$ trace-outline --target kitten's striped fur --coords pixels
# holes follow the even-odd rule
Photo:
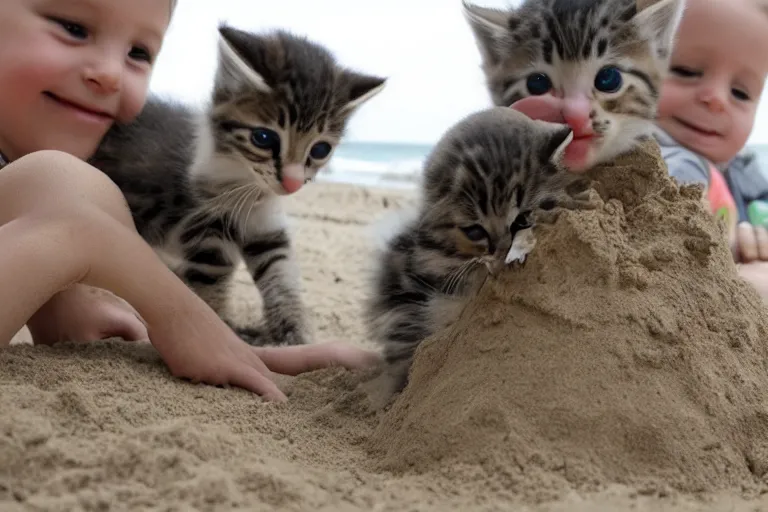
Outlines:
[[[577,207],[580,199],[566,194],[566,188],[577,180],[577,176],[559,168],[559,157],[571,138],[571,129],[557,124],[534,121],[509,108],[494,107],[468,117],[449,130],[438,143],[425,164],[420,204],[413,220],[403,226],[387,244],[377,265],[373,294],[367,305],[366,319],[373,339],[383,346],[386,359],[399,387],[404,384],[414,351],[422,340],[457,317],[467,297],[476,291],[487,275],[503,268],[505,258],[513,242],[530,234],[537,212],[558,206]]]
[[[307,40],[281,31],[259,35],[221,26],[219,64],[210,104],[202,111],[152,97],[138,119],[128,125],[113,127],[90,162],[110,176],[126,196],[139,233],[152,245],[174,271],[227,321],[225,308],[235,266],[243,259],[263,298],[266,333],[260,328],[237,329],[242,337],[253,344],[298,344],[307,342],[308,326],[300,294],[299,277],[279,197],[294,190],[286,189],[286,172],[309,182],[326,162],[342,137],[348,119],[355,109],[381,90],[385,80],[343,69],[326,49]]]
[[[494,105],[507,106],[533,94],[528,82],[529,78],[538,74],[546,75],[553,86],[547,93],[567,98],[586,97],[590,104],[589,118],[596,137],[591,165],[609,160],[634,147],[637,141],[649,135],[653,128],[661,85],[667,71],[675,34],[684,8],[683,0],[524,0],[521,6],[504,10],[480,7],[464,1],[464,9],[482,56],[482,67]],[[620,73],[622,84],[616,91],[597,86],[599,72],[614,68]]]

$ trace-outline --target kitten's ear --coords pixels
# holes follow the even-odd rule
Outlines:
[[[570,127],[558,124],[556,128],[550,130],[548,134],[548,140],[543,149],[541,155],[541,160],[552,164],[561,169],[561,164],[565,150],[573,139],[574,135]]]
[[[218,66],[215,79],[215,87],[217,91],[235,92],[243,88],[254,88],[268,94],[273,91],[262,75],[255,70],[242,56],[242,51],[238,48],[244,41],[247,34],[241,31],[222,24],[219,28],[219,49]]]
[[[636,0],[637,13],[633,18],[633,23],[640,34],[643,34],[655,43],[655,47],[660,56],[666,58],[671,54],[674,43],[676,33],[683,15],[685,4],[684,0]]]
[[[350,71],[344,71],[342,80],[346,83],[345,88],[348,93],[345,99],[346,103],[341,107],[341,112],[351,112],[370,99],[382,91],[386,84],[386,79],[370,75],[365,75]]]
[[[501,42],[508,36],[516,19],[514,14],[503,10],[478,6],[463,0],[463,8],[464,14],[474,34],[476,43],[481,54],[483,63],[487,65],[494,65],[499,63],[502,53]]]

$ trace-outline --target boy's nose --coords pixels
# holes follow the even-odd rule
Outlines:
[[[723,92],[722,88],[714,87],[706,87],[706,86],[699,89],[698,96],[699,101],[705,104],[709,110],[718,113],[724,111],[727,100],[726,93]]]
[[[96,64],[85,69],[84,74],[84,79],[88,87],[95,92],[99,94],[111,94],[119,91],[121,87],[122,75],[122,66],[112,59],[106,59]]]

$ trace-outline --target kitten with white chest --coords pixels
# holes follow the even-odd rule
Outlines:
[[[371,297],[366,308],[366,320],[373,340],[381,345],[396,387],[402,387],[405,383],[413,354],[420,343],[434,332],[452,322],[489,274],[497,273],[513,260],[522,261],[533,246],[532,230],[540,213],[557,207],[576,208],[589,198],[578,193],[580,177],[565,170],[561,165],[564,153],[573,136],[570,127],[532,120],[520,112],[505,107],[495,107],[469,116],[449,130],[438,143],[425,164],[420,203],[412,220],[401,227],[388,242],[378,261]]]
[[[303,38],[281,31],[257,35],[222,25],[219,30],[219,62],[210,103],[202,110],[152,97],[138,118],[130,124],[113,126],[90,162],[105,173],[123,190],[139,233],[176,273],[226,321],[226,306],[236,265],[243,259],[263,299],[265,328],[235,329],[247,341],[254,344],[300,344],[308,342],[308,326],[300,292],[299,276],[279,197],[296,192],[328,162],[344,134],[347,122],[356,109],[383,89],[385,79],[348,70],[338,64],[328,50]]]
[[[482,57],[482,68],[493,104],[501,106],[511,106],[536,118],[568,124],[574,132],[574,140],[565,153],[565,165],[570,169],[579,172],[610,160],[634,147],[638,141],[652,134],[661,85],[667,73],[675,35],[684,7],[684,0],[525,0],[518,8],[498,9],[481,7],[464,1],[464,10]]]

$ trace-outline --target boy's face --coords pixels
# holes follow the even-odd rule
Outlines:
[[[671,61],[671,71],[662,88],[659,109],[659,125],[682,145],[716,163],[726,163],[744,147],[753,127],[755,114],[768,72],[768,16],[753,5],[754,0],[688,0]]]
[[[159,51],[170,17],[169,0],[0,0],[3,4],[3,14],[0,19],[0,148],[11,160],[41,149],[57,149],[85,159],[91,155],[114,121],[127,122],[137,116],[145,101],[153,63]]]

